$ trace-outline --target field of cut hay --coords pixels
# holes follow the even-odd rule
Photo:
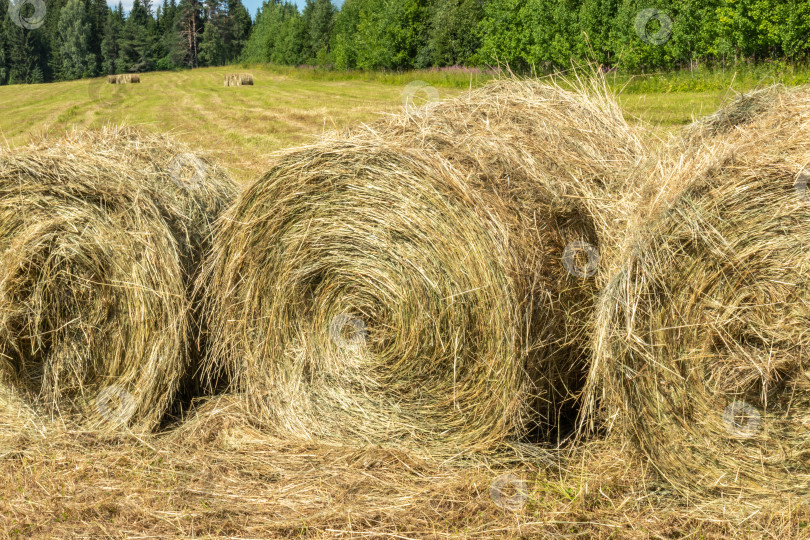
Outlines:
[[[662,142],[647,125],[629,122],[602,78],[590,76],[565,81],[501,79],[455,97],[324,135],[318,142],[274,153],[267,172],[238,189],[218,163],[170,137],[127,127],[72,131],[0,151],[0,489],[0,534],[10,537],[415,538],[582,537],[604,538],[739,537],[806,538],[810,532],[810,378],[807,293],[810,156],[810,91],[773,86],[742,97]]]

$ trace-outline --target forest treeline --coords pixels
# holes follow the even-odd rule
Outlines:
[[[104,0],[0,0],[0,28],[0,83],[30,83],[59,80],[67,80],[100,75],[222,65],[234,62],[238,59],[249,37],[252,24],[250,15],[240,0],[165,0],[154,8],[150,0],[136,0],[127,14],[120,3],[111,9]]]
[[[107,74],[221,65],[237,62],[319,66],[338,69],[401,70],[461,65],[472,66],[508,65],[518,72],[533,69],[543,72],[569,67],[573,61],[595,61],[607,67],[638,71],[785,59],[792,61],[804,60],[810,47],[810,0],[488,0],[346,0],[339,9],[329,0],[307,0],[304,8],[279,0],[266,0],[252,21],[241,0],[167,0],[155,7],[147,0],[136,0],[129,14],[119,5],[110,9],[104,0],[0,0],[0,84],[60,80]]]

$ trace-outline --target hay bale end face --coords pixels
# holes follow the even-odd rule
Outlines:
[[[243,73],[241,74],[229,74],[225,76],[225,81],[224,86],[228,87],[235,86],[246,86],[254,84],[254,80],[252,74]]]
[[[548,435],[583,377],[583,325],[572,321],[587,317],[595,292],[594,276],[571,273],[563,259],[568,245],[599,244],[594,218],[574,194],[568,174],[584,164],[609,184],[620,168],[615,159],[612,172],[592,159],[600,148],[623,156],[621,163],[634,163],[641,148],[624,127],[598,134],[601,146],[586,147],[587,156],[575,158],[571,169],[558,169],[578,148],[565,134],[552,140],[560,145],[554,163],[547,162],[555,147],[527,160],[507,146],[493,148],[497,128],[479,139],[477,110],[485,108],[495,121],[508,98],[503,88],[486,104],[472,100],[429,115],[445,115],[452,129],[445,135],[436,120],[433,145],[419,144],[415,135],[392,131],[381,137],[357,133],[285,154],[267,175],[246,190],[221,220],[206,273],[212,346],[204,366],[212,384],[226,379],[264,425],[277,432],[321,440],[405,444],[443,452],[489,449],[534,429]],[[530,120],[517,110],[522,123],[513,135],[542,117],[543,105],[564,108],[568,105],[535,93]],[[558,134],[562,127],[547,119],[536,133]],[[581,173],[582,185],[597,178]]]
[[[401,145],[437,152],[468,179],[476,191],[499,203],[499,217],[509,225],[512,241],[529,248],[520,250],[521,267],[545,266],[544,275],[553,275],[553,283],[541,294],[549,294],[554,301],[540,302],[535,296],[543,287],[526,294],[536,311],[526,318],[525,333],[539,332],[528,343],[546,343],[546,347],[529,345],[528,364],[538,395],[533,406],[539,419],[536,429],[547,439],[559,430],[566,431],[576,413],[576,397],[583,384],[590,345],[591,325],[596,293],[617,254],[617,247],[638,195],[640,171],[646,168],[646,150],[639,139],[639,130],[628,125],[616,100],[609,92],[602,76],[561,82],[566,86],[533,80],[499,80],[454,99],[398,115],[347,133],[354,139],[374,142],[395,141]],[[562,245],[549,244],[546,230],[550,228],[564,240]],[[561,275],[549,269],[561,269]],[[532,324],[544,330],[531,329]]]
[[[140,83],[140,76],[137,74],[120,74],[116,75],[107,75],[107,82],[110,84],[121,84]]]
[[[176,185],[157,154],[150,153],[149,144],[159,140],[136,131],[111,129],[98,132],[75,132],[61,139],[50,139],[0,155],[0,252],[4,253],[0,263],[0,385],[38,415],[53,418],[66,425],[105,430],[125,425],[137,430],[153,429],[173,402],[181,379],[188,373],[195,349],[193,342],[194,321],[190,292],[202,252],[195,239],[206,237],[216,207],[227,205],[227,198],[206,206],[207,195],[195,194]]]
[[[779,95],[764,113],[750,120],[747,129],[728,132],[693,157],[663,172],[678,192],[650,221],[633,231],[634,241],[601,300],[595,346],[597,352],[588,389],[590,403],[601,403],[604,417],[615,419],[618,431],[634,442],[668,481],[692,498],[788,496],[806,501],[810,488],[810,338],[806,329],[810,316],[810,227],[810,202],[806,189],[810,173],[810,92],[805,89]]]

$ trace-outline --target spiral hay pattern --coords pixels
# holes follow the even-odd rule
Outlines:
[[[192,341],[191,283],[199,269],[204,230],[214,218],[213,212],[227,203],[226,193],[234,192],[231,182],[217,172],[207,179],[207,186],[194,193],[171,180],[161,160],[181,147],[162,146],[165,141],[135,130],[109,129],[97,132],[78,132],[0,154],[0,383],[31,410],[67,425],[104,430],[125,425],[141,431],[155,427],[173,400],[181,378],[188,372],[195,348]],[[160,143],[161,152],[148,151],[153,143]]]
[[[681,491],[694,497],[792,495],[806,498],[810,484],[810,338],[806,329],[810,316],[810,260],[807,247],[810,242],[810,201],[805,192],[810,154],[810,94],[805,90],[783,94],[745,129],[726,134],[700,152],[668,169],[663,191],[673,190],[648,222],[631,233],[635,241],[602,297],[595,347],[597,354],[588,388],[591,404],[601,403],[605,419],[646,454],[660,473]]]
[[[259,421],[272,429],[306,438],[422,446],[433,451],[486,450],[533,429],[549,434],[582,381],[584,321],[590,315],[596,284],[568,271],[562,261],[566,246],[579,242],[597,246],[600,240],[586,194],[608,188],[642,150],[629,129],[613,126],[580,142],[572,139],[600,127],[591,115],[562,113],[573,102],[587,103],[587,97],[560,89],[512,81],[424,111],[418,116],[403,117],[284,154],[267,175],[247,189],[225,216],[216,236],[206,276],[212,347],[205,366],[212,385],[226,381],[232,390],[244,396]],[[539,140],[524,138],[528,130]],[[580,131],[569,126],[581,120]]]

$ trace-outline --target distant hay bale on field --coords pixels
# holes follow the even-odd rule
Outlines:
[[[0,384],[33,411],[65,423],[95,429],[110,429],[126,425],[138,430],[154,429],[171,403],[194,355],[191,285],[199,269],[202,247],[215,212],[227,203],[227,195],[214,204],[217,192],[233,194],[227,178],[211,175],[195,191],[177,182],[164,161],[181,146],[163,146],[166,140],[131,129],[108,129],[96,132],[74,132],[60,139],[48,139],[0,154],[0,359]]]
[[[107,75],[107,82],[110,84],[119,84],[140,83],[140,78],[138,74],[120,74],[116,75]]]
[[[264,424],[280,432],[314,439],[414,445],[433,448],[485,450],[533,429],[548,437],[579,386],[584,370],[580,318],[587,318],[595,292],[593,274],[598,256],[567,247],[600,244],[599,227],[606,216],[593,217],[584,194],[611,188],[636,160],[643,149],[619,115],[605,103],[589,104],[587,97],[536,83],[504,83],[430,111],[427,143],[406,125],[355,133],[283,154],[269,173],[245,190],[220,223],[207,273],[212,348],[205,364],[211,381],[228,380]],[[527,133],[539,138],[535,141],[520,138]],[[491,132],[481,126],[489,117]]]
[[[588,388],[590,404],[602,403],[604,417],[646,454],[659,472],[679,490],[693,497],[792,495],[806,498],[810,487],[810,318],[810,197],[807,192],[810,158],[810,90],[781,92],[764,113],[752,119],[745,129],[730,131],[690,157],[672,163],[662,179],[663,190],[672,189],[676,192],[660,199],[668,200],[631,234],[634,240],[601,300],[595,346],[597,352]]]
[[[224,86],[228,87],[235,86],[245,86],[254,84],[254,80],[252,74],[244,73],[239,74],[227,74],[225,77],[225,82]]]

